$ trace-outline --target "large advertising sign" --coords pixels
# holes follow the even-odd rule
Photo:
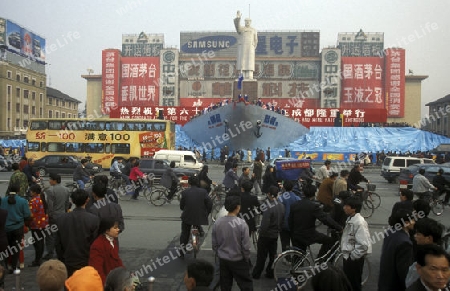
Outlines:
[[[362,108],[385,109],[384,86],[384,58],[376,57],[366,57],[362,58],[358,57],[342,57],[342,80],[341,107],[354,108]]]
[[[288,32],[275,32],[265,31],[263,32],[258,32],[258,42],[255,53],[257,57],[318,57],[320,45],[320,32],[313,31],[309,32],[296,31]],[[182,54],[200,56],[207,54],[209,52],[214,52],[214,56],[219,57],[236,57],[239,38],[238,34],[234,32],[180,32],[180,50]]]
[[[326,84],[321,86],[321,107],[337,108],[340,107],[341,85],[340,77],[341,67],[341,52],[339,49],[331,48],[324,48],[322,51],[322,77],[321,84]]]
[[[117,108],[118,104],[119,94],[119,85],[120,80],[119,76],[120,70],[120,51],[115,49],[102,50],[102,107],[103,113],[108,114],[112,108]]]
[[[164,46],[164,34],[147,34],[142,31],[139,35],[135,34],[128,34],[122,35],[122,56],[127,57],[147,57],[160,56],[160,52]]]
[[[338,112],[343,115],[343,122],[344,126],[358,126],[362,123],[382,122],[386,122],[386,109],[372,109],[330,108],[317,108],[308,107],[304,108],[286,108],[279,113],[291,118],[307,127],[316,126],[333,126],[335,117]],[[173,121],[178,124],[184,125],[193,117],[203,113],[208,106],[202,106],[206,103],[196,103],[200,106],[186,106],[182,105],[178,106],[120,106],[111,110],[110,118],[137,119],[157,119],[159,111],[162,110],[165,119]],[[233,106],[233,102],[227,102],[223,101],[223,106]],[[273,111],[267,111],[275,114]]]
[[[43,63],[45,62],[45,39],[35,34],[13,22],[9,20],[4,19],[0,19],[0,45],[5,45],[8,51],[13,52],[27,58]]]
[[[385,52],[385,66],[386,70],[385,79],[386,103],[387,113],[388,117],[399,118],[404,117],[405,97],[405,49],[387,49]]]
[[[121,82],[119,98],[119,106],[146,106],[150,105],[154,106],[159,104],[160,70],[160,57],[121,57],[121,72],[120,76]]]
[[[178,72],[179,68],[178,65],[179,53],[177,49],[165,49],[161,51],[160,58],[161,70],[161,74],[160,78],[161,82],[160,91],[160,105],[167,106],[171,106],[178,105]]]

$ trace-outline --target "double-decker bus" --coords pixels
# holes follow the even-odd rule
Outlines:
[[[137,119],[116,119],[110,118],[94,119],[40,119],[31,119],[27,133],[27,158],[38,159],[49,154],[67,154],[81,158],[90,157],[92,162],[101,164],[103,168],[108,169],[113,159],[119,156],[126,159],[130,157],[151,157],[157,151],[161,149],[175,149],[175,125],[173,121],[165,120]]]

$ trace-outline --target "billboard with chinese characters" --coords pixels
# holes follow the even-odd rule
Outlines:
[[[340,107],[341,85],[340,77],[341,67],[341,53],[340,49],[332,48],[324,48],[322,51],[322,74],[321,85],[321,94],[321,107],[330,108],[335,108]]]
[[[342,83],[341,102],[340,107],[349,108],[360,108],[385,109],[384,86],[384,58],[376,57],[342,57]]]
[[[307,32],[301,31],[281,32],[269,31],[260,31],[258,34],[258,42],[256,50],[256,58],[261,57],[318,57],[320,45],[320,32],[316,31],[309,31]],[[212,58],[207,56],[207,52],[214,52],[214,57],[236,57],[239,35],[235,32],[180,32],[180,52],[184,55],[195,55],[195,60]]]
[[[387,113],[388,117],[399,118],[404,117],[405,97],[405,49],[395,48],[397,49],[389,49],[385,50],[385,66],[386,70],[385,79],[386,103]]]
[[[159,105],[160,67],[160,57],[122,57],[120,66],[121,68],[120,79],[121,79],[119,99],[119,106],[152,106]]]
[[[160,71],[160,78],[161,82],[159,90],[160,90],[160,100],[159,105],[167,106],[171,106],[178,105],[178,65],[179,53],[177,49],[165,49],[161,50],[160,57],[161,70]]]
[[[341,49],[341,53],[343,57],[370,57],[381,56],[383,51],[384,45],[384,33],[378,32],[365,32],[361,30],[358,32],[342,33],[338,33],[338,45],[337,47]]]
[[[0,46],[6,46],[7,51],[13,52],[17,54],[40,63],[45,63],[45,54],[46,44],[45,39],[39,36],[27,29],[11,21],[6,19],[0,18]]]
[[[119,84],[120,80],[119,76],[120,70],[120,51],[116,49],[107,49],[102,51],[102,110],[105,115],[110,112],[111,108],[115,108],[118,106],[119,92]]]
[[[164,34],[147,34],[142,32],[139,34],[126,34],[122,35],[122,56],[127,57],[155,57],[160,56],[160,52],[164,46]]]

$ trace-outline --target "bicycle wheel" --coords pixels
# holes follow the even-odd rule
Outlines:
[[[302,287],[307,284],[308,275],[308,270],[312,267],[310,259],[301,252],[296,250],[287,250],[279,255],[275,260],[273,265],[275,281],[279,283],[283,282],[292,281],[292,283],[297,285],[297,287]]]
[[[126,201],[130,200],[133,195],[133,193],[127,193],[126,188],[123,184],[121,185],[120,185],[116,188],[112,190],[116,193],[116,194],[120,201]]]
[[[363,287],[365,283],[367,283],[371,273],[371,267],[370,262],[367,257],[365,257],[364,262],[363,271],[361,279],[361,284]],[[343,269],[343,256],[341,252],[336,258],[333,264],[337,267],[341,269]]]
[[[444,209],[444,205],[442,201],[440,200],[433,200],[430,204],[430,206],[432,210],[435,215],[439,216],[443,213]]]
[[[370,195],[369,193],[368,199],[370,199],[374,207],[374,209],[378,209],[380,207],[381,203],[381,199],[380,195],[374,192],[370,192]]]
[[[157,206],[161,206],[165,204],[167,200],[166,195],[166,190],[159,189],[152,192],[150,197],[150,201],[153,205]]]
[[[362,207],[360,213],[364,218],[370,218],[372,215],[374,211],[374,207],[372,202],[368,200],[364,200],[362,203]]]

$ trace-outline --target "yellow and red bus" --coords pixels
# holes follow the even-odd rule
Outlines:
[[[126,159],[130,157],[151,157],[157,151],[161,149],[175,149],[175,123],[169,120],[137,119],[117,119],[113,118],[89,119],[46,119],[40,118],[30,120],[27,136],[27,158],[39,159],[49,154],[67,154],[81,158],[90,157],[92,162],[101,164],[103,168],[109,168],[114,157],[119,156]]]

